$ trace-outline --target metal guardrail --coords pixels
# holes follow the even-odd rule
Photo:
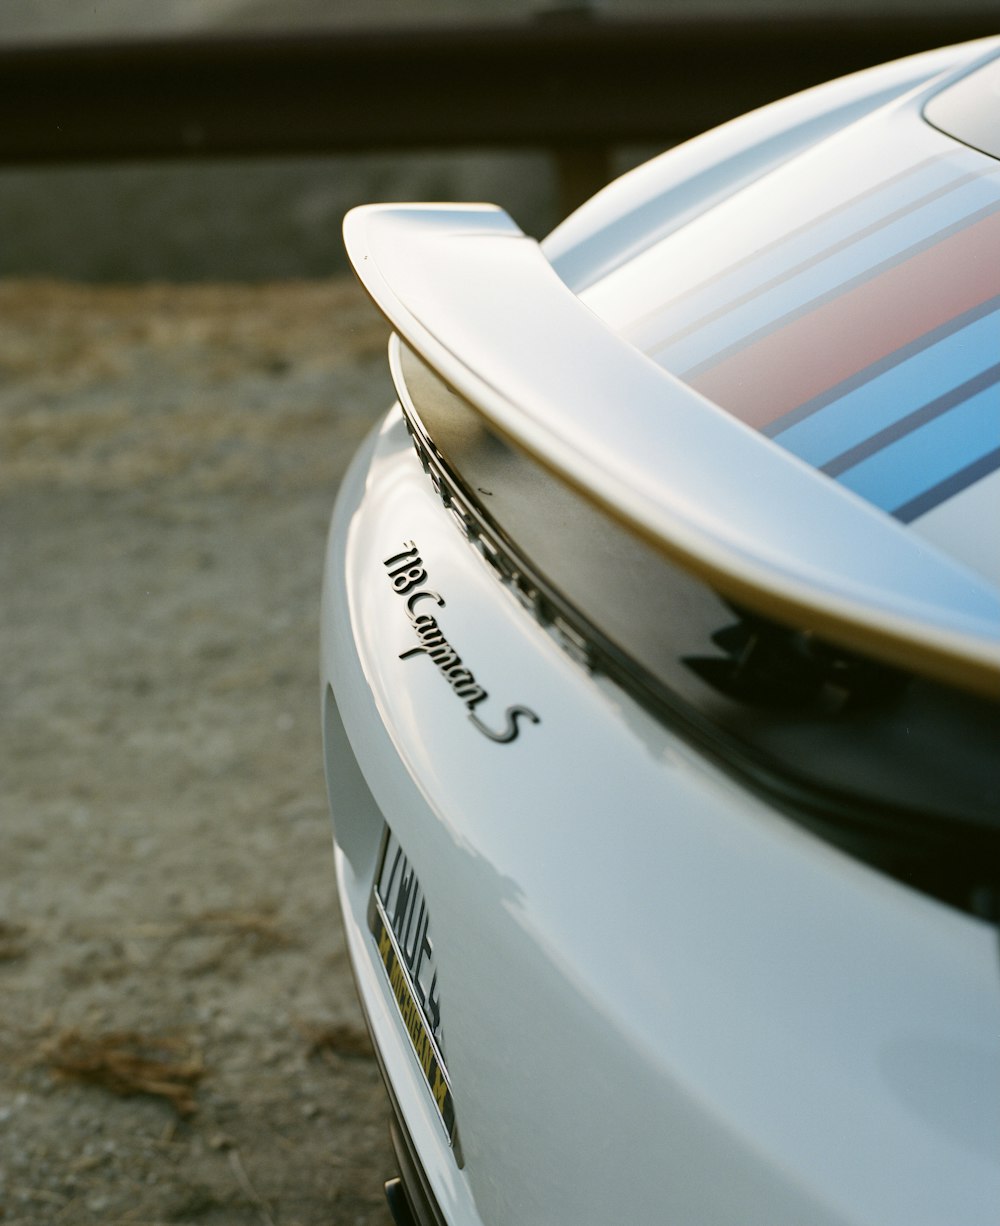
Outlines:
[[[981,12],[930,16],[793,16],[777,20],[756,15],[630,21],[603,19],[589,9],[558,11],[521,23],[280,35],[178,37],[154,40],[0,47],[0,164],[321,153],[452,147],[542,147],[555,153],[564,213],[610,178],[612,148],[625,142],[668,145],[764,103],[827,79],[900,56],[998,32],[1000,10],[985,2]]]
[[[628,141],[670,141],[821,80],[916,51],[997,32],[1000,13],[993,4],[976,16],[818,18],[804,15],[777,21],[753,17],[625,21],[569,14],[514,25],[397,29],[309,35],[175,38],[161,40],[0,48],[0,162],[13,163],[107,159],[271,154],[449,146],[533,146],[592,149]]]

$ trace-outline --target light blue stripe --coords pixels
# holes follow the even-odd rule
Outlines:
[[[1000,386],[994,385],[885,448],[842,474],[839,481],[880,508],[891,511],[923,493],[1000,446]]]
[[[829,256],[769,290],[767,290],[677,342],[652,354],[657,362],[681,376],[747,336],[865,274],[884,261],[893,259],[974,213],[1000,201],[1000,185],[995,174],[972,181],[906,215],[890,225]]]
[[[970,170],[971,157],[965,155],[938,159],[904,177],[895,178],[824,218],[787,237],[777,245],[768,248],[723,274],[667,303],[653,316],[635,322],[624,331],[628,339],[641,348],[668,344],[670,336],[703,316],[711,314],[777,276],[785,274],[824,250],[848,240],[862,230],[883,220],[886,216],[955,181]]]
[[[1000,360],[1000,311],[994,311],[930,346],[773,436],[783,446],[811,464],[819,467],[977,375]]]

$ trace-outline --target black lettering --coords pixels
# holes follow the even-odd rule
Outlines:
[[[438,978],[435,970],[426,998],[426,1006],[432,1033],[435,1037],[439,1038],[441,1020],[440,1013],[440,1001],[437,988]]]
[[[409,873],[404,872],[400,882],[399,892],[396,899],[391,925],[397,936],[401,933],[403,920],[405,919],[416,876],[411,868]]]
[[[422,926],[418,926],[418,938],[415,944],[413,965],[411,970],[415,990],[422,1006],[425,1004],[426,993],[418,978],[420,965],[424,956],[424,948],[427,938],[429,923],[429,917],[425,912]]]
[[[441,670],[447,673],[449,669],[462,664],[460,659],[448,643],[443,640],[429,652],[430,656]]]
[[[414,588],[426,581],[427,574],[420,564],[422,560],[418,557],[413,560],[412,566],[405,564],[396,570],[390,573],[393,589],[399,594],[407,594]]]
[[[488,727],[474,714],[470,712],[469,719],[477,729],[492,740],[499,743],[509,743],[516,739],[519,733],[517,721],[519,717],[525,718],[536,724],[540,722],[539,717],[531,710],[523,706],[507,707],[505,715],[506,719],[506,727],[498,732]]]
[[[413,967],[424,921],[426,910],[425,901],[421,898],[420,905],[412,946],[409,945],[409,938],[412,927],[413,915],[417,912],[415,896],[413,906],[407,923],[406,934],[402,941],[402,951],[405,963],[412,976]]]
[[[391,892],[393,882],[398,867],[402,858],[402,853],[401,848],[397,848],[388,882],[384,890],[380,890],[381,897],[384,903],[388,904]]]
[[[403,544],[409,547],[405,551],[392,556],[384,561],[384,566],[388,569],[405,559],[411,559],[416,557],[418,553],[417,548],[413,542],[408,541]]]
[[[445,602],[441,596],[437,593],[429,590],[421,590],[408,597],[407,604],[407,610],[411,617],[414,617],[414,607],[421,599],[432,599],[439,607],[445,607]]]
[[[453,691],[464,703],[469,713],[469,719],[482,734],[497,743],[511,743],[520,734],[519,719],[538,724],[541,720],[531,709],[520,705],[508,707],[505,713],[505,725],[500,729],[491,728],[474,713],[476,707],[488,699],[488,692],[481,687],[443,634],[435,618],[427,613],[416,613],[416,606],[426,598],[440,607],[445,606],[445,601],[437,592],[427,589],[413,590],[428,578],[414,542],[405,542],[408,549],[385,560],[394,589],[406,598],[407,613],[416,633],[419,644],[399,653],[398,659],[406,660],[420,654],[428,655],[449,683]],[[412,881],[407,880],[407,901],[401,912],[397,901],[398,918],[404,915]],[[397,933],[401,930],[395,919],[393,925]],[[412,912],[408,918],[408,926],[412,919]]]
[[[407,914],[405,931],[399,929],[399,934],[404,956],[408,966],[412,961],[412,953],[408,959],[406,955],[406,943],[409,938],[414,916],[417,911],[417,903],[420,896],[420,888],[415,873],[411,871],[412,883],[412,888],[409,908]]]
[[[425,917],[422,937],[413,970],[413,981],[422,1004],[426,1007],[426,995],[419,978],[422,962],[425,956],[432,956],[433,951],[428,932],[429,926],[428,917]]]

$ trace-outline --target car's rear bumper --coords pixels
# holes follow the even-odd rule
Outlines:
[[[447,1226],[438,1206],[401,1113],[395,1108],[390,1128],[391,1138],[401,1174],[396,1179],[388,1181],[386,1187],[387,1200],[397,1226]]]
[[[327,761],[346,934],[358,987],[404,1132],[408,1187],[422,1189],[429,1219],[464,1226],[517,1222],[640,1220],[889,1226],[982,1221],[1000,1200],[999,994],[995,931],[858,865],[767,808],[606,681],[588,674],[505,590],[436,498],[395,412],[355,463],[342,491],[330,538],[324,586],[322,657]],[[385,822],[405,846],[428,899],[442,984],[442,1012],[463,1166],[441,1125],[368,929],[367,910]],[[474,728],[465,705],[431,659],[413,656],[414,627],[382,561],[414,542],[443,632],[490,697],[475,712],[496,729],[511,705],[525,705],[541,719],[499,745]]]

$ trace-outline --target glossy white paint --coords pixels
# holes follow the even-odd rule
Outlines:
[[[999,39],[988,39],[927,52],[840,78],[750,112],[665,153],[615,180],[572,214],[543,241],[543,252],[566,283],[578,293],[618,266],[790,158],[881,107],[955,69],[964,70],[995,52]]]
[[[975,160],[996,168],[996,162],[974,153],[917,118],[924,92],[887,108],[797,156],[714,207],[703,209],[695,220],[620,265],[580,296],[614,331],[627,331],[641,349],[649,342],[636,325],[640,321],[653,333],[658,316],[671,301],[725,273],[729,268],[748,257],[748,237],[758,250],[766,250],[795,230],[931,159]]]
[[[989,577],[1000,588],[1000,553],[995,526],[1000,524],[1000,470],[977,482],[915,522],[911,529],[942,549],[953,549],[955,540],[961,537],[964,541],[969,565]],[[970,532],[970,525],[986,525],[986,531]]]
[[[961,145],[917,118],[928,91],[898,102],[803,153],[622,264],[581,294],[581,300],[615,332],[681,378],[684,366],[697,364],[689,326],[687,339],[672,347],[662,340],[697,319],[723,313],[734,293],[728,278],[755,258],[763,268],[759,275],[776,280],[819,239],[810,236],[797,247],[787,242],[788,236],[821,224],[840,208],[848,218],[867,195],[889,197],[881,207],[885,216],[907,200],[892,196],[886,188],[914,177],[915,168],[926,167],[942,177],[966,174],[972,181],[967,204],[931,200],[927,230],[960,220],[996,196],[1000,182],[1000,162]],[[936,515],[930,532],[919,519],[905,530],[933,541],[944,553],[981,574],[995,589],[1000,585],[1000,551],[983,526],[1000,522],[1000,506],[996,493],[980,507],[982,481],[965,492],[970,495],[949,513]],[[775,315],[796,304],[792,289],[758,293],[736,315],[748,330],[770,323],[769,301]],[[849,254],[839,249],[825,260],[826,274],[801,277],[813,296],[848,278]],[[886,260],[895,252],[885,225],[854,247],[853,264]],[[883,583],[896,562],[871,538],[869,548],[884,561]],[[1000,446],[1000,389],[995,389],[993,435]],[[990,362],[1000,353],[1000,326],[991,326]],[[838,333],[828,346],[832,353],[849,349],[850,338]],[[813,349],[802,366],[822,363],[826,355]],[[765,384],[768,398],[781,394],[772,374]],[[865,206],[864,223],[883,219],[870,204]],[[782,365],[795,367],[798,353],[784,353]],[[900,246],[920,237],[903,228]],[[790,250],[784,265],[776,252]],[[861,219],[850,223],[860,231]]]
[[[334,513],[324,574],[322,636],[325,738],[341,904],[361,997],[391,1084],[439,1203],[452,1226],[650,1221],[695,1226],[986,1226],[1000,1220],[1000,967],[996,928],[936,902],[841,854],[769,808],[615,688],[571,660],[496,578],[433,493],[395,409],[353,464]],[[939,554],[961,517],[988,515],[997,482],[989,478],[923,518],[920,540],[703,401],[623,342],[568,290],[594,285],[593,305],[611,318],[616,281],[635,255],[799,151],[895,97],[912,107],[935,76],[996,51],[997,39],[888,65],[767,108],[669,154],[605,190],[538,248],[496,209],[392,206],[353,215],[348,238],[363,279],[399,331],[496,425],[632,525],[712,576],[757,591],[888,650],[923,651],[998,675],[997,589]],[[449,1064],[465,1167],[457,1165],[406,1036],[365,921],[383,820],[388,821],[417,870],[430,907]],[[430,658],[399,658],[418,641],[382,561],[411,543],[420,548],[427,608],[485,691],[475,714],[498,728],[509,705],[524,704],[541,718],[507,745],[487,740]],[[805,546],[818,532],[832,547],[820,571]],[[650,441],[650,412],[666,426]]]
[[[771,614],[797,620],[850,647],[876,651],[894,662],[1000,692],[1000,592],[859,498],[707,401],[612,331],[556,276],[535,241],[523,235],[507,215],[493,206],[384,205],[354,209],[345,220],[345,242],[366,289],[404,338],[495,427],[596,503],[732,597]]]
[[[332,685],[367,789],[328,718],[328,752],[342,903],[363,1002],[435,1192],[455,1225],[625,1221],[812,1226],[986,1226],[1000,1204],[1000,986],[995,929],[938,904],[841,855],[749,796],[611,686],[575,665],[497,582],[433,494],[395,411],[343,487],[332,529],[324,583],[323,686]],[[377,965],[363,919],[383,813],[417,868],[431,907],[464,1171],[452,1159]],[[483,717],[515,702],[530,705],[542,719],[507,746],[482,738],[430,659],[398,659],[415,638],[381,561],[412,540],[419,546],[443,630],[490,695]]]

